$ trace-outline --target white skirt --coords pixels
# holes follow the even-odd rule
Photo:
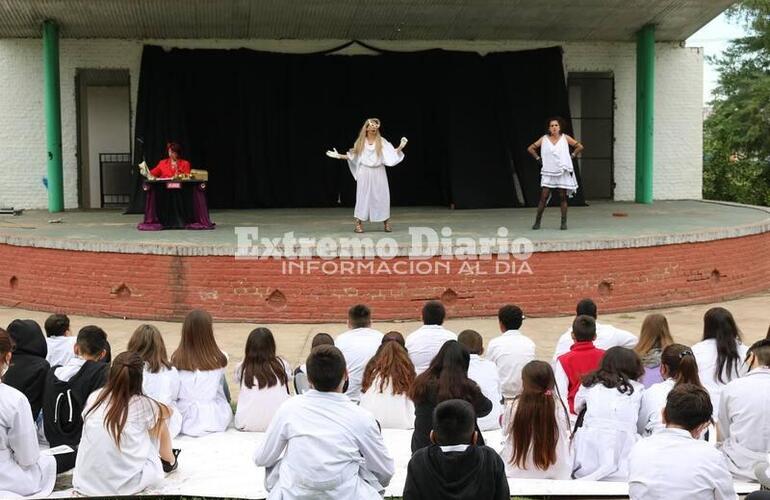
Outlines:
[[[544,172],[541,172],[541,187],[564,189],[567,191],[568,196],[572,197],[578,189],[577,181],[575,175],[569,175],[571,174],[563,169],[560,174],[552,174]]]

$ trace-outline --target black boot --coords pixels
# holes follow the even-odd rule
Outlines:
[[[560,229],[563,230],[567,230],[567,219],[566,215],[563,215],[561,218],[561,222]]]
[[[539,206],[537,212],[536,219],[534,224],[532,227],[533,230],[539,230],[541,226],[541,221],[544,209],[545,208]]]

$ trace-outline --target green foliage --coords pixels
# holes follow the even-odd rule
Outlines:
[[[711,59],[720,73],[719,82],[712,105],[712,112],[704,124],[704,198],[770,206],[770,0],[744,0],[728,11],[728,17],[746,26],[747,36],[732,41],[721,57]]]

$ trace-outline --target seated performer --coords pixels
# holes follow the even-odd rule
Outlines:
[[[181,147],[178,143],[170,142],[166,146],[168,157],[159,161],[155,168],[151,169],[149,172],[152,177],[159,178],[173,178],[183,174],[189,175],[191,171],[191,166],[189,161],[185,160],[180,157],[181,153]]]

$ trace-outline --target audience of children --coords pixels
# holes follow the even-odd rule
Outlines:
[[[307,377],[306,365],[303,363],[295,369],[293,376],[295,392],[298,395],[302,394],[308,391],[310,387]],[[311,350],[320,345],[334,345],[334,340],[332,336],[327,333],[320,332],[314,335],[313,339],[311,341]]]
[[[443,304],[438,301],[429,301],[424,304],[421,315],[424,325],[407,336],[405,346],[414,365],[418,375],[425,371],[446,341],[458,339],[456,334],[446,329],[442,326],[446,316],[446,311]]]
[[[502,414],[502,405],[501,386],[498,372],[495,363],[480,356],[484,353],[483,339],[479,333],[474,330],[464,330],[458,336],[458,341],[470,354],[470,362],[468,370],[468,377],[478,384],[484,396],[492,402],[492,409],[488,415],[478,419],[479,429],[483,431],[499,429],[501,426],[500,421]]]
[[[737,498],[724,455],[711,445],[699,438],[710,424],[713,410],[709,394],[700,386],[684,383],[678,385],[669,392],[663,415],[665,429],[637,442],[629,455],[629,495],[632,500],[664,499],[669,500],[733,500]]]
[[[662,375],[660,370],[661,364],[661,356],[664,349],[669,345],[674,343],[670,333],[668,322],[665,316],[661,314],[649,314],[643,321],[641,328],[639,340],[634,350],[640,357],[645,370],[645,373],[641,381],[646,389],[655,384],[663,381]]]
[[[335,344],[345,357],[349,378],[349,384],[345,394],[354,401],[358,401],[360,397],[362,380],[366,366],[382,343],[383,333],[371,328],[371,311],[366,305],[358,304],[350,308],[348,312],[348,331],[341,334],[335,339]]]
[[[38,323],[32,320],[24,320],[16,319],[9,324],[7,330],[14,344],[13,360],[8,368],[4,378],[5,384],[18,390],[27,397],[30,405],[33,421],[37,419],[43,404],[43,397],[46,375],[49,371],[50,365],[46,360],[47,352],[46,340]]]
[[[535,359],[535,343],[519,331],[522,325],[524,317],[522,310],[516,305],[505,305],[499,309],[498,314],[499,329],[503,333],[489,342],[486,354],[487,359],[495,363],[499,375],[502,396],[506,399],[511,399],[521,392],[521,371],[524,365]]]
[[[46,358],[50,366],[65,365],[74,355],[74,347],[76,339],[72,334],[70,327],[70,321],[69,317],[63,314],[53,314],[46,319],[44,326],[48,351]]]
[[[596,338],[596,326],[593,317],[586,315],[581,315],[574,318],[571,335],[574,341],[568,352],[558,357],[556,361],[554,370],[558,393],[565,403],[572,415],[576,415],[574,400],[581,384],[582,377],[596,369],[604,355],[604,351],[595,347],[593,342]]]
[[[247,338],[243,361],[235,369],[235,380],[240,386],[240,390],[234,422],[236,428],[244,431],[263,432],[268,426],[278,408],[290,397],[290,382],[292,372],[288,362],[276,355],[276,344],[272,333],[268,328],[261,327],[253,330]]]
[[[404,340],[399,332],[390,332],[383,337],[381,345],[367,365],[363,375],[362,390],[360,401],[360,406],[371,412],[382,428],[403,429],[413,429],[415,416],[414,404],[408,396],[409,389],[412,385],[416,376],[414,367],[404,346]]]
[[[506,408],[503,420],[505,443],[502,453],[508,477],[546,479],[571,479],[572,465],[570,421],[567,409],[562,400],[558,395],[553,370],[548,363],[535,360],[526,364],[522,370],[522,391]]]
[[[416,451],[409,461],[403,495],[403,500],[474,500],[478,499],[493,500],[510,500],[510,493],[502,459],[494,450],[486,446],[478,444],[478,434],[475,429],[476,414],[473,407],[469,402],[459,399],[451,399],[440,403],[433,410],[430,438],[431,445]]]
[[[597,317],[597,306],[593,300],[589,299],[583,299],[576,305],[576,316],[586,315],[592,317],[596,323],[596,338],[594,342],[597,348],[604,350],[617,346],[633,349],[636,345],[638,341],[637,337],[625,330],[620,329],[608,324],[598,322]],[[568,330],[561,335],[558,341],[553,358],[554,362],[563,354],[569,352],[570,348],[573,343],[570,330]]]
[[[266,467],[265,486],[269,493],[268,499],[365,499],[379,500],[394,473],[394,463],[383,441],[378,424],[371,413],[352,402],[344,393],[343,388],[348,377],[343,354],[336,346],[320,345],[312,350],[306,361],[308,378],[313,388],[301,396],[290,399],[278,409],[254,455],[254,461],[258,467]]]

